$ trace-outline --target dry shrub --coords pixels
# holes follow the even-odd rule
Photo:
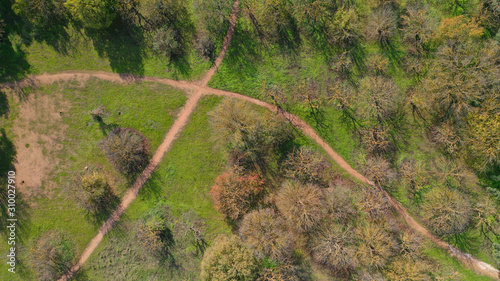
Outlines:
[[[260,255],[267,256],[275,260],[279,260],[281,261],[289,257],[293,249],[294,235],[287,230],[284,220],[277,215],[273,209],[268,208],[248,213],[243,219],[239,229],[239,234],[243,241],[252,249],[256,250]]]
[[[376,156],[374,157],[370,157],[366,159],[364,171],[363,171],[365,176],[373,181],[378,185],[383,186],[388,185],[396,176],[395,172],[393,171],[389,162],[381,157]]]
[[[237,220],[249,211],[253,207],[256,205],[261,196],[265,186],[264,181],[260,175],[255,173],[246,174],[241,174],[235,171],[231,171],[222,174],[216,178],[214,186],[212,186],[210,193],[214,203],[215,208],[225,215],[228,219]]]
[[[422,207],[422,217],[431,230],[440,235],[458,234],[464,231],[469,225],[471,220],[472,212],[471,204],[467,198],[457,191],[449,188],[444,187],[442,188],[437,188],[426,194]]]
[[[107,180],[104,176],[97,172],[93,172],[84,175],[75,182],[75,186],[71,188],[71,194],[76,200],[78,205],[79,205],[87,211],[93,214],[97,214],[108,209],[109,205],[111,205],[115,202],[117,198]]]
[[[356,252],[356,248],[354,244],[354,237],[350,228],[341,226],[336,224],[332,225],[331,223],[325,223],[320,226],[318,230],[311,239],[310,245],[313,257],[315,261],[326,266],[336,272],[347,274],[353,271],[357,267]]]
[[[356,255],[361,265],[363,265],[378,268],[384,267],[390,257],[394,254],[397,247],[397,243],[391,236],[389,232],[385,230],[383,224],[367,223],[364,225],[359,227],[356,231],[356,236],[358,239],[358,250]]]
[[[250,250],[243,245],[237,236],[233,235],[219,235],[212,244],[206,251],[201,262],[201,280],[206,281],[234,280],[251,281],[258,279],[260,268],[261,268],[260,261],[254,256]]]
[[[312,230],[316,225],[327,213],[327,208],[322,190],[315,185],[311,184],[306,184],[304,185],[295,181],[288,181],[283,184],[276,197],[276,205],[279,210],[293,229],[298,232],[307,232]]]
[[[120,172],[128,175],[132,175],[138,172],[145,167],[148,161],[149,147],[149,142],[141,133],[135,130],[127,128],[116,128],[107,135],[109,136],[100,143],[100,146],[108,159],[115,167]]]
[[[31,260],[37,276],[38,280],[49,281],[56,280],[70,268],[74,257],[73,243],[69,238],[56,231],[51,231],[43,234],[37,241],[35,246],[30,249],[31,255]]]
[[[305,182],[310,182],[323,185],[327,184],[331,176],[331,165],[324,156],[308,147],[301,147],[291,152],[283,164],[285,175],[289,178]]]
[[[171,231],[168,227],[168,222],[164,216],[158,215],[154,215],[142,221],[139,225],[138,238],[143,247],[148,250],[150,254],[159,257],[166,257],[169,253],[169,249],[174,245],[174,239]]]

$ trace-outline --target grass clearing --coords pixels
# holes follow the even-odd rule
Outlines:
[[[115,126],[135,128],[145,135],[151,143],[152,153],[158,147],[180,108],[186,101],[185,94],[168,86],[152,83],[118,84],[92,79],[83,84],[77,81],[52,84],[35,89],[25,89],[24,93],[33,100],[26,99],[17,104],[15,98],[9,97],[10,105],[9,122],[17,122],[16,118],[20,118],[19,109],[24,103],[41,101],[45,95],[55,99],[60,98],[69,104],[67,108],[54,109],[58,111],[44,113],[60,115],[64,128],[52,128],[51,124],[33,123],[33,133],[42,136],[49,134],[55,129],[63,130],[63,135],[54,140],[56,145],[61,146],[61,150],[46,149],[44,156],[58,163],[46,176],[38,193],[27,196],[18,193],[18,205],[19,218],[17,235],[18,247],[18,274],[14,275],[7,271],[7,266],[4,262],[0,267],[0,280],[33,280],[34,273],[30,271],[29,250],[38,237],[47,230],[56,230],[69,234],[75,245],[75,251],[78,256],[96,232],[101,223],[90,220],[64,190],[74,177],[86,167],[97,169],[106,175],[118,196],[122,195],[129,186],[128,180],[117,173],[97,146],[107,132]],[[21,143],[17,148],[17,153],[24,149],[33,149],[35,142],[26,147],[21,136],[14,136],[15,126],[7,124],[13,141]],[[102,104],[108,112],[101,123],[94,121],[89,112]],[[1,243],[0,252],[7,252],[7,243]],[[6,232],[1,232],[1,239],[6,242]],[[18,189],[24,188],[18,183]]]

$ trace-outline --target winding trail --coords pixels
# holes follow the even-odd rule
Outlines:
[[[160,163],[165,153],[169,151],[173,142],[187,123],[200,98],[205,95],[213,95],[229,97],[247,101],[281,114],[290,121],[292,125],[298,128],[307,136],[315,140],[338,165],[356,179],[369,185],[385,195],[390,203],[405,220],[412,229],[431,240],[438,246],[446,250],[465,265],[473,269],[480,274],[488,276],[494,279],[500,280],[499,271],[489,264],[481,261],[468,254],[463,252],[437,237],[414,219],[401,204],[394,199],[382,188],[371,181],[355,170],[338,154],[304,121],[297,116],[282,110],[266,102],[236,93],[212,88],[206,86],[220,65],[227,51],[233,35],[239,10],[239,4],[240,0],[236,0],[233,5],[228,31],[223,43],[221,51],[213,66],[204,76],[201,80],[194,82],[180,81],[115,73],[84,71],[68,71],[56,74],[44,74],[13,82],[1,83],[0,87],[8,87],[21,88],[30,85],[49,84],[59,81],[85,81],[91,78],[96,78],[113,82],[126,83],[131,83],[139,81],[145,81],[162,83],[185,91],[191,94],[188,100],[147,166],[132,186],[128,190],[117,208],[100,228],[97,234],[90,242],[84,250],[79,260],[59,281],[65,281],[71,279],[87,260],[105,236],[119,220],[121,216],[137,196],[140,190]]]

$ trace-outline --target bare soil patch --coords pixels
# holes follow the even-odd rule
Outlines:
[[[13,125],[13,131],[15,135],[14,143],[17,151],[15,166],[17,178],[19,183],[18,187],[20,192],[27,198],[42,195],[51,197],[53,193],[54,182],[48,180],[50,174],[54,171],[56,166],[60,164],[60,159],[57,158],[57,154],[62,148],[61,140],[64,138],[65,132],[68,126],[64,124],[62,115],[69,109],[70,103],[63,98],[61,94],[52,96],[38,94],[34,93],[29,95],[20,102],[19,111],[19,115],[16,119]]]

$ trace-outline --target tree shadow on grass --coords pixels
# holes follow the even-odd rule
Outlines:
[[[21,49],[21,45],[18,44],[14,46],[9,38],[4,38],[3,42],[0,45],[0,80],[16,80],[24,78],[29,70],[30,66],[26,59],[26,53]]]
[[[237,74],[241,78],[255,77],[257,74],[256,62],[260,59],[258,48],[259,42],[257,42],[250,32],[236,28],[225,58],[224,58],[226,66],[231,69],[231,73]]]
[[[0,117],[5,117],[3,118],[8,119],[9,115],[10,108],[6,94],[1,90],[0,91]]]
[[[109,28],[98,30],[89,29],[84,32],[92,39],[94,47],[98,53],[100,57],[105,57],[109,59],[112,70],[117,73],[132,74],[143,76],[144,74],[144,67],[143,60],[146,55],[144,42],[145,40],[143,32],[138,28],[134,28],[132,27],[126,28],[118,22],[114,22]]]

